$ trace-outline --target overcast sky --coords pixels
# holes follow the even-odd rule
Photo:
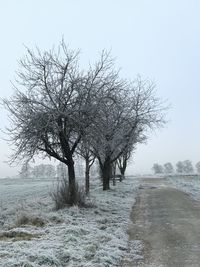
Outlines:
[[[139,145],[129,170],[135,173],[144,172],[149,173],[154,162],[164,163],[170,161],[175,164],[179,160],[191,159],[194,164],[200,160],[200,126],[199,122],[200,110],[199,102],[200,96],[200,0],[103,0],[99,1],[85,0],[7,0],[0,3],[0,25],[1,29],[0,56],[0,87],[1,97],[6,97],[12,94],[11,80],[13,80],[18,66],[17,62],[25,53],[24,45],[33,48],[37,46],[42,49],[48,49],[58,44],[63,36],[69,47],[74,49],[81,48],[81,62],[86,65],[97,57],[102,49],[112,50],[112,54],[116,59],[116,65],[122,69],[121,76],[134,79],[138,73],[143,77],[152,79],[156,83],[158,95],[171,103],[171,109],[168,113],[169,122],[165,128],[151,135],[146,145]],[[16,168],[10,168],[5,162],[12,147],[8,147],[7,143],[0,139],[0,177],[16,174]],[[1,109],[0,129],[4,129],[8,122],[5,112]],[[1,132],[1,138],[5,137]]]

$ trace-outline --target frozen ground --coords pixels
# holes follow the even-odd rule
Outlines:
[[[194,198],[197,200],[200,200],[200,176],[172,176],[167,178],[167,180],[171,182],[176,188],[189,194]]]
[[[52,181],[44,180],[37,180],[6,179],[0,180],[0,266],[5,267],[19,267],[57,266],[61,267],[70,266],[85,266],[89,267],[120,266],[121,260],[127,256],[127,250],[128,238],[127,231],[129,224],[129,216],[131,208],[135,201],[136,193],[140,180],[133,177],[128,177],[121,183],[119,183],[108,192],[104,192],[97,181],[92,187],[90,201],[92,205],[90,208],[83,208],[73,207],[58,211],[53,211],[53,204],[49,194],[52,189]],[[139,245],[137,245],[139,240],[132,243],[132,255],[137,254]]]

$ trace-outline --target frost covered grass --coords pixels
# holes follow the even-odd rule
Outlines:
[[[130,221],[129,215],[135,200],[137,188],[140,180],[132,177],[128,177],[121,183],[119,183],[108,192],[102,191],[102,187],[94,180],[91,191],[89,202],[93,204],[86,208],[79,208],[76,206],[57,211],[53,210],[54,205],[49,194],[52,185],[52,181],[12,180],[0,180],[0,236],[3,236],[0,240],[0,266],[5,267],[17,267],[22,266],[26,267],[51,266],[85,266],[89,267],[120,266],[122,259],[127,256],[127,252],[128,238],[127,231]]]
[[[200,176],[172,176],[167,178],[175,187],[189,194],[194,198],[197,200],[200,200]]]

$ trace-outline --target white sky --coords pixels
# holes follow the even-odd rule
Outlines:
[[[158,162],[162,164],[168,161],[175,163],[179,160],[191,159],[194,163],[200,160],[200,128],[199,121],[200,109],[199,105],[200,93],[200,0],[103,0],[99,1],[89,0],[17,0],[0,1],[0,25],[1,29],[0,56],[0,89],[1,97],[6,97],[12,94],[12,87],[10,81],[14,79],[18,59],[24,55],[25,51],[24,45],[33,48],[37,46],[42,49],[50,49],[53,44],[57,45],[63,36],[70,48],[80,48],[82,53],[82,63],[87,65],[88,61],[93,62],[103,48],[112,49],[113,56],[117,58],[116,64],[122,68],[122,76],[132,79],[138,74],[151,79],[155,81],[157,85],[158,95],[169,100],[172,106],[168,116],[170,121],[165,129],[151,135],[147,145],[139,145],[130,168],[134,172],[150,172],[153,163]],[[17,173],[15,168],[10,168],[5,162],[10,150],[6,142],[0,139],[0,177]],[[4,129],[8,123],[5,111],[1,109],[0,129]],[[4,136],[1,132],[0,137]]]

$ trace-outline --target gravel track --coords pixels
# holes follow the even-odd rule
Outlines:
[[[143,245],[142,256],[137,259],[124,263],[124,266],[161,267],[200,267],[200,202],[194,200],[187,194],[174,188],[170,183],[164,179],[148,179],[143,179],[143,182],[139,192],[136,204],[134,205],[131,217],[133,224],[131,225],[129,230],[130,240],[141,240]]]

